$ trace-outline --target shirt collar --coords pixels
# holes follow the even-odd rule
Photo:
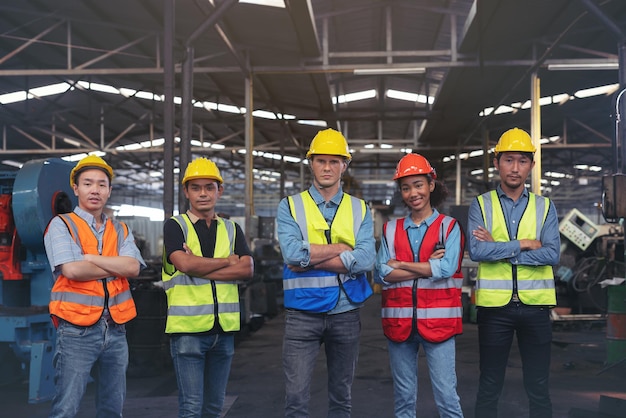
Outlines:
[[[74,214],[75,213],[84,220],[95,229],[96,224],[96,220],[94,216],[90,213],[84,210],[78,206],[76,206],[74,210]],[[108,219],[107,215],[103,212],[102,211],[101,218],[101,219],[104,225]]]
[[[325,200],[317,189],[313,184],[308,190],[315,203],[319,205],[325,202]],[[338,192],[329,201],[334,203],[338,206],[341,202],[343,195],[343,191],[340,185]]]
[[[189,210],[187,210],[186,214],[189,218],[192,224],[194,224],[200,220],[200,218],[194,214]],[[214,215],[213,219],[218,219],[217,215]]]
[[[427,218],[422,222],[418,225],[416,225],[413,221],[410,216],[405,217],[403,228],[406,230],[413,227],[416,228],[420,226],[420,225],[424,223],[429,227],[436,220],[439,215],[439,214],[438,210],[433,208],[433,214]]]
[[[510,199],[503,190],[500,185],[498,185],[496,191],[497,189],[497,193],[500,198],[504,197]],[[524,187],[521,196],[520,194],[520,199],[523,198],[528,198],[529,194],[528,189],[525,187]]]

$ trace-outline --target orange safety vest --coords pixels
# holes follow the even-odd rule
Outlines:
[[[461,251],[458,263],[458,269],[452,277],[439,280],[424,278],[404,281],[382,286],[382,323],[385,336],[395,342],[407,341],[415,330],[421,337],[430,342],[442,342],[462,332],[462,303],[461,298],[463,277],[461,271],[462,258],[465,238],[461,230]],[[404,218],[398,219],[393,223],[386,222],[383,229],[390,253],[395,255],[395,260],[409,262],[427,262],[434,250],[435,245],[449,235],[456,222],[453,218],[440,214],[428,228],[418,250],[418,256],[416,261],[407,233],[404,228]],[[445,237],[439,237],[441,231],[445,231]]]
[[[132,297],[128,280],[124,277],[109,277],[101,280],[79,281],[69,279],[61,274],[56,280],[51,292],[51,300],[49,304],[49,313],[78,326],[90,326],[96,323],[101,317],[108,299],[108,309],[113,320],[119,324],[123,324],[136,317],[136,308]],[[98,240],[85,220],[73,213],[58,215],[65,223],[74,241],[81,247],[84,254],[91,254],[107,256],[118,256],[118,252],[128,234],[128,229],[124,223],[108,219],[104,231],[102,252],[98,252]]]

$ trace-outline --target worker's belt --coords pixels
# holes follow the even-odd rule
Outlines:
[[[519,297],[517,293],[513,293],[511,300],[511,302],[516,302],[516,303],[520,302],[520,301]]]

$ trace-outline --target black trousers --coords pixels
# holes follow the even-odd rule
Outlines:
[[[479,334],[480,358],[480,378],[475,410],[475,418],[496,418],[498,414],[498,400],[503,387],[509,354],[514,335],[516,333],[522,364],[524,386],[529,402],[529,417],[534,418],[552,418],[552,406],[549,391],[549,375],[551,351],[552,329],[549,309],[544,307],[531,306],[513,302],[504,307],[498,308],[478,308],[477,319]]]

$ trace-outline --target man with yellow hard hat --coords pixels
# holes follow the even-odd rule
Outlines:
[[[252,255],[240,226],[233,221],[219,217],[216,212],[216,205],[224,190],[223,179],[215,163],[207,158],[197,158],[188,164],[182,182],[185,195],[189,202],[190,209],[184,214],[174,216],[165,222],[162,279],[168,302],[168,312],[165,332],[170,335],[170,347],[179,390],[179,417],[219,418],[221,414],[234,350],[234,335],[240,328],[241,319],[237,281],[251,279],[254,271]]]
[[[553,204],[549,199],[527,191],[525,183],[534,165],[535,148],[528,133],[518,128],[513,128],[502,134],[495,148],[494,166],[499,171],[500,183],[497,189],[478,196],[471,204],[468,217],[469,253],[472,260],[479,262],[476,286],[476,300],[480,355],[480,376],[475,411],[476,418],[496,418],[498,401],[503,386],[509,354],[514,334],[516,334],[522,363],[524,385],[529,401],[529,416],[533,418],[552,418],[552,408],[549,390],[549,375],[552,333],[549,309],[557,304],[552,266],[558,264],[560,255],[560,238],[557,213]]]
[[[283,274],[284,304],[286,311],[286,322],[283,346],[283,366],[286,383],[285,417],[306,417],[308,413],[312,373],[321,344],[325,345],[328,376],[328,417],[349,417],[351,412],[351,391],[358,355],[360,328],[360,316],[359,309],[372,292],[365,274],[373,268],[375,253],[372,217],[364,201],[342,192],[341,179],[351,159],[346,139],[341,133],[332,129],[320,131],[313,139],[306,156],[313,176],[313,184],[304,192],[285,198],[279,203],[277,215],[277,233],[285,265]]]
[[[44,234],[45,249],[55,280],[48,309],[58,329],[53,363],[55,370],[55,392],[49,417],[72,417],[76,415],[92,371],[96,386],[96,410],[98,416],[121,416],[126,392],[126,372],[128,364],[128,348],[124,324],[137,316],[127,277],[136,277],[145,265],[130,229],[123,223],[110,218],[103,211],[111,193],[112,169],[101,157],[90,155],[80,160],[70,173],[70,183],[79,202],[73,212],[58,215],[52,219]]]

